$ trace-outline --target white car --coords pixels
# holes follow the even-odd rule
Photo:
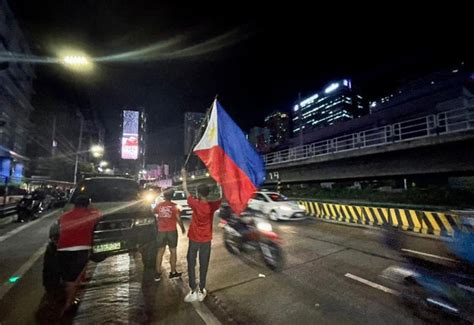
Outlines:
[[[306,218],[306,211],[303,205],[301,205],[294,201],[290,201],[284,196],[278,193],[274,192],[256,192],[254,197],[249,202],[249,207],[255,210],[257,210],[269,216],[270,219],[275,221],[278,220],[298,220]]]
[[[181,217],[187,218],[191,218],[192,214],[192,210],[189,206],[187,202],[187,199],[185,194],[184,191],[175,191],[172,200],[172,202],[176,203],[181,213],[180,212]],[[157,197],[157,198],[154,205],[152,205],[152,208],[162,201],[164,201],[163,195],[161,195]]]

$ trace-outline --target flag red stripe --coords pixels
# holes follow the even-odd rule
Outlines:
[[[219,146],[215,146],[209,149],[195,151],[195,154],[201,159],[208,169],[210,174],[222,187],[225,196],[234,212],[240,214],[247,206],[249,200],[257,189],[244,171],[242,171],[226,153]]]

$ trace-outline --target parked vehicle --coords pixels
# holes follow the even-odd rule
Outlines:
[[[17,222],[25,222],[33,220],[39,217],[44,210],[44,204],[43,197],[37,193],[27,194],[18,202],[17,207]]]
[[[156,230],[155,219],[148,202],[142,199],[138,183],[131,179],[120,177],[90,177],[79,182],[74,190],[69,203],[65,206],[65,210],[70,209],[77,195],[85,195],[91,198],[92,206],[100,211],[103,215],[95,227],[91,260],[99,262],[110,256],[131,251],[137,251],[141,252],[144,265],[148,267],[154,267],[156,254]]]

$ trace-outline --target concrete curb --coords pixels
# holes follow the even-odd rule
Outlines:
[[[6,225],[12,223],[17,219],[17,215],[15,215],[17,214],[6,217],[0,219],[0,226]]]
[[[316,221],[319,222],[334,224],[336,225],[348,227],[353,227],[362,228],[375,231],[384,231],[386,230],[378,226],[370,225],[356,224],[336,221],[334,220],[329,220],[321,218],[317,218]],[[441,240],[445,241],[452,242],[452,237],[441,236],[437,236],[429,234],[424,234],[407,231],[403,234],[410,236],[424,238],[432,240],[437,240],[437,241]]]
[[[443,212],[439,212],[399,208],[394,208],[366,206],[339,204],[306,200],[302,200],[298,202],[304,206],[308,214],[322,220],[333,221],[353,225],[364,225],[378,227],[383,227],[390,226],[403,231],[424,235],[445,238],[453,237],[455,231],[459,229],[460,222],[458,214],[451,211]]]

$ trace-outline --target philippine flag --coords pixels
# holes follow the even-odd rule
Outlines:
[[[219,102],[214,100],[209,122],[201,140],[194,149],[194,153],[201,159],[208,169],[210,174],[216,182],[220,184],[223,190],[224,195],[233,211],[238,214],[245,210],[249,200],[263,182],[265,177],[265,167],[262,159],[247,140],[243,132],[223,109]]]

